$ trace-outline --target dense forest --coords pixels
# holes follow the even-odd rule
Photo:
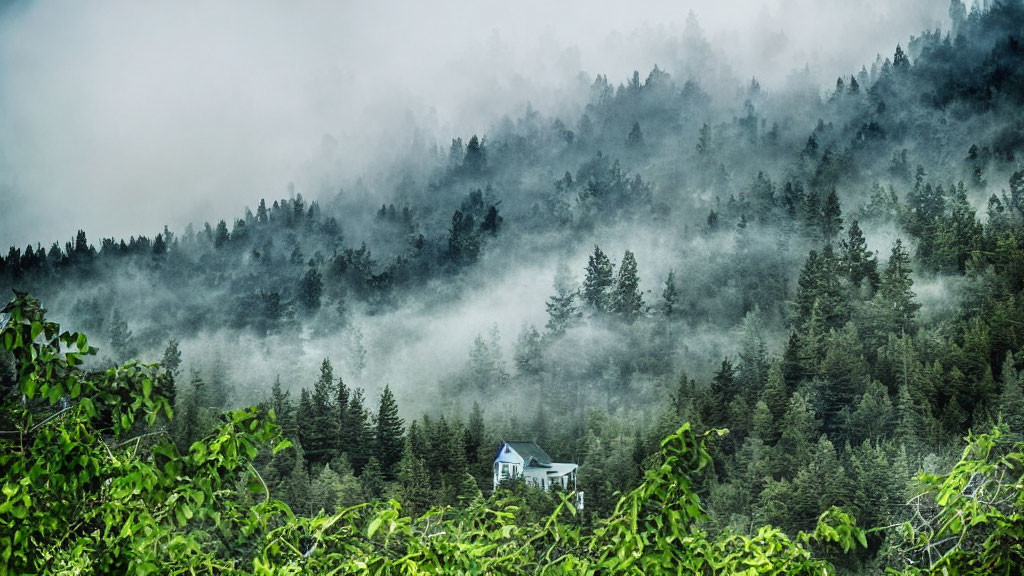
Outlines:
[[[721,65],[695,24],[681,41],[701,64],[677,63],[613,83],[601,74],[590,80],[586,105],[573,117],[552,117],[532,108],[497,120],[489,132],[411,153],[387,170],[326,194],[291,189],[232,218],[139,236],[12,246],[0,260],[0,286],[15,298],[4,310],[0,359],[0,557],[0,574],[87,572],[294,574],[302,571],[486,573],[884,573],[1017,573],[1023,562],[1024,344],[1024,3],[999,0],[969,7],[952,0],[948,30],[926,31],[823,90],[798,73],[776,91],[752,79],[724,92],[706,73]],[[534,440],[557,460],[577,463],[586,506],[578,512],[567,495],[510,482],[492,491],[492,463],[501,440]]]

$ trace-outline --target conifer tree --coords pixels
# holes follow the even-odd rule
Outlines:
[[[334,410],[332,394],[334,386],[333,368],[329,359],[325,358],[321,364],[320,375],[315,384],[310,398],[311,412],[310,433],[303,443],[310,463],[317,468],[327,463],[337,455],[337,440],[334,431]]]
[[[781,425],[788,409],[789,399],[786,383],[783,376],[782,363],[776,359],[769,367],[765,386],[761,395],[761,399],[764,403],[769,415],[771,424],[768,432],[764,433],[761,437],[766,443],[773,444],[777,441],[781,434]]]
[[[662,311],[666,317],[671,318],[677,312],[678,300],[678,291],[676,286],[674,270],[670,270],[665,281],[665,287],[662,293],[663,302],[662,305]]]
[[[517,373],[521,376],[534,377],[538,376],[542,371],[543,351],[540,334],[534,326],[524,324],[516,342],[513,358]]]
[[[372,455],[373,433],[369,421],[369,415],[364,405],[364,391],[358,387],[351,396],[348,407],[348,413],[345,424],[345,432],[349,448],[348,452],[351,464],[356,475],[361,475],[364,468]]]
[[[350,391],[341,377],[339,377],[334,392],[335,397],[333,415],[334,422],[333,427],[336,438],[337,453],[341,454],[351,453],[351,439],[347,425],[349,415]]]
[[[128,328],[128,324],[122,315],[119,309],[115,307],[109,322],[109,338],[112,352],[117,360],[126,361],[137,356],[137,351],[132,340],[133,334]]]
[[[413,517],[417,517],[431,507],[432,494],[430,488],[430,480],[425,461],[415,454],[412,444],[407,437],[403,451],[403,456],[398,466],[397,481],[393,486],[393,495],[402,505],[406,512]],[[413,422],[410,426],[410,431],[417,423]]]
[[[192,367],[191,372],[190,392],[186,398],[182,417],[178,424],[178,445],[186,448],[200,437],[202,422],[202,410],[201,399],[205,392],[205,385],[197,368]]]
[[[609,311],[612,301],[612,291],[614,284],[614,266],[608,257],[595,245],[594,253],[589,257],[582,293],[584,303],[591,311],[601,313]]]
[[[1012,432],[1024,435],[1024,390],[1022,390],[1020,378],[1014,366],[1012,355],[1007,355],[1002,367],[1001,379],[1002,383],[1002,391],[999,398],[1000,412],[1003,419]]]
[[[277,376],[272,386],[270,402],[270,407],[274,410],[277,422],[281,428],[283,436],[297,441],[297,423],[295,415],[295,409],[290,398],[290,392],[281,390],[280,376]]]
[[[359,478],[362,491],[363,499],[368,502],[378,499],[383,493],[385,486],[385,479],[381,464],[376,457],[370,457],[367,463],[363,468]]]
[[[308,389],[303,387],[300,393],[300,399],[297,411],[298,433],[300,443],[304,446],[308,443],[312,441],[316,433],[314,427],[314,414],[313,405],[310,393]],[[308,466],[308,458],[303,451],[303,456]]]
[[[644,138],[640,127],[639,122],[635,121],[626,139],[626,146],[632,148],[642,148],[644,144]]]
[[[842,268],[847,278],[855,292],[864,286],[873,293],[877,288],[880,281],[877,266],[877,258],[868,250],[865,238],[857,220],[853,220],[848,231],[848,237],[842,242],[840,259]]]
[[[175,378],[180,375],[181,355],[178,340],[172,338],[168,342],[167,346],[164,351],[161,362],[161,365]]]
[[[903,247],[901,239],[896,239],[886,269],[882,277],[879,292],[887,308],[891,307],[891,314],[897,330],[901,330],[912,334],[914,326],[914,316],[921,305],[914,301],[915,295],[911,289],[913,282],[910,276],[911,271],[909,255]]]
[[[486,431],[483,411],[478,402],[474,401],[470,415],[464,434],[464,446],[467,462],[472,473],[482,485],[486,485],[486,481],[490,474],[490,462],[485,460],[481,459],[481,453],[486,441]]]
[[[555,276],[554,282],[555,294],[549,298],[546,307],[549,318],[546,327],[549,333],[556,336],[562,334],[576,322],[580,316],[580,311],[575,302],[578,292],[569,270],[565,263],[560,263]]]
[[[612,310],[627,322],[631,322],[643,314],[644,306],[640,291],[636,260],[632,252],[627,250],[623,257],[612,298]]]
[[[404,445],[404,421],[399,417],[397,404],[388,384],[386,385],[381,395],[376,420],[374,454],[379,464],[383,478],[387,481],[393,480],[397,473],[397,466],[402,457]]]
[[[833,186],[827,194],[823,203],[821,213],[820,229],[823,237],[827,242],[831,242],[839,233],[843,227],[843,221],[841,215],[841,208],[836,190]]]
[[[813,407],[808,399],[798,392],[792,395],[782,426],[782,435],[776,446],[776,456],[773,460],[774,466],[773,475],[777,477],[790,478],[803,465],[810,460],[811,448],[819,432],[819,426],[814,417]]]

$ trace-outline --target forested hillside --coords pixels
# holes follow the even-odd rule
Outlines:
[[[475,559],[458,569],[516,573],[649,573],[681,567],[705,573],[820,573],[830,565],[842,573],[1014,573],[1021,561],[1020,443],[1024,429],[1024,4],[999,0],[969,9],[953,0],[948,30],[925,31],[823,89],[798,72],[781,88],[764,89],[756,77],[723,92],[716,59],[698,28],[688,28],[682,43],[707,59],[657,67],[625,79],[591,78],[586,106],[572,117],[553,117],[533,108],[496,120],[489,132],[412,152],[388,169],[329,192],[293,189],[207,223],[120,240],[81,230],[73,240],[13,247],[0,260],[0,288],[16,290],[0,360],[0,438],[6,503],[0,502],[0,551],[15,573],[54,572],[93,557],[98,572],[203,560],[207,572],[289,573],[351,561],[343,570],[427,570],[432,558]],[[587,506],[578,515],[559,495],[512,483],[492,493],[492,462],[500,440],[534,440],[559,461],[577,463]],[[128,493],[153,502],[181,498],[160,513],[131,504]],[[25,292],[43,303],[49,318],[90,336],[62,335]],[[64,483],[71,494],[60,507],[47,503]],[[81,516],[98,501],[108,518]]]

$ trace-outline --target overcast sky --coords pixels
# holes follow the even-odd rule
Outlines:
[[[311,168],[329,147],[351,177],[399,141],[408,142],[415,132],[428,143],[485,131],[494,120],[521,109],[527,100],[546,113],[571,108],[580,73],[605,73],[616,84],[637,68],[644,74],[655,64],[662,65],[692,10],[710,44],[727,56],[736,78],[757,76],[768,89],[781,84],[791,70],[807,64],[824,89],[840,73],[850,74],[926,28],[945,27],[947,0],[870,1],[808,0],[631,3],[583,1],[285,2],[0,2],[0,246],[69,239],[81,227],[95,243],[102,236],[154,235],[165,223],[178,230],[188,221],[231,219],[262,198],[284,197],[288,183],[314,197],[321,184]]]

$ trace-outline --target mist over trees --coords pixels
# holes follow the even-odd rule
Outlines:
[[[1008,443],[1024,435],[1024,297],[1024,47],[1024,6],[1014,0],[968,6],[952,0],[950,29],[922,32],[857,70],[842,71],[824,92],[801,81],[770,91],[753,77],[724,97],[711,97],[700,75],[656,67],[615,82],[599,74],[587,87],[586,104],[571,116],[555,117],[527,105],[523,114],[499,118],[487,134],[463,135],[396,161],[392,169],[312,200],[294,189],[229,218],[122,240],[81,230],[69,241],[13,247],[0,260],[0,288],[31,292],[63,323],[89,334],[100,353],[82,360],[93,375],[137,358],[162,361],[161,391],[175,411],[162,430],[185,452],[223,424],[224,411],[259,402],[292,446],[252,458],[263,487],[299,515],[333,514],[364,502],[393,498],[413,519],[436,505],[467,509],[486,498],[517,498],[523,520],[535,521],[558,509],[558,496],[513,483],[492,493],[492,460],[501,440],[537,441],[556,461],[577,462],[586,505],[578,524],[592,530],[617,513],[623,494],[654,479],[649,470],[664,456],[660,442],[688,422],[696,434],[729,429],[706,437],[710,465],[693,488],[708,513],[699,520],[711,534],[753,534],[767,524],[794,538],[814,531],[822,514],[848,513],[862,529],[917,522],[918,473],[943,474],[960,461],[963,437],[999,428]],[[844,574],[939,567],[930,548],[892,530],[877,530],[851,549],[816,548]],[[20,377],[8,357],[0,356],[2,399],[13,406]],[[509,310],[481,304],[480,293],[512,301],[526,293],[534,308]],[[16,425],[4,411],[0,429]],[[973,539],[956,545],[968,555]]]

